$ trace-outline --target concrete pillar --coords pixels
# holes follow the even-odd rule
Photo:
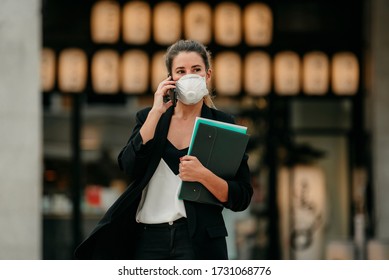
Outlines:
[[[0,259],[41,259],[41,210],[42,168],[42,115],[39,70],[39,58],[41,37],[40,10],[40,0],[0,0],[0,157]]]
[[[370,123],[372,135],[373,155],[373,165],[375,213],[376,223],[376,238],[381,239],[389,239],[389,205],[388,201],[389,197],[389,78],[389,35],[388,31],[389,21],[389,1],[385,0],[373,0],[371,3],[371,44],[370,48],[371,52],[371,90],[369,94],[370,112]]]

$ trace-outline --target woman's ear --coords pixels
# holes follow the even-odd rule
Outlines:
[[[206,79],[207,83],[211,78],[212,74],[212,69],[208,69],[206,75]]]

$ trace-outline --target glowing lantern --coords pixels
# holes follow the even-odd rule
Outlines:
[[[266,53],[261,51],[254,51],[247,54],[245,58],[244,67],[244,87],[245,91],[248,95],[255,96],[261,96],[266,95],[270,92],[271,88],[271,60],[270,55]]]
[[[214,14],[215,20],[215,43],[226,46],[233,46],[237,45],[241,42],[242,32],[241,15],[241,11],[239,5],[235,3],[231,2],[226,2],[218,4],[215,8],[215,12]]]
[[[242,64],[240,56],[234,52],[226,51],[218,54],[215,58],[214,66],[215,74],[215,86],[217,94],[223,96],[231,96],[238,95],[241,90],[241,79],[242,77],[241,72]]]
[[[64,92],[77,93],[81,92],[85,89],[87,78],[87,57],[84,51],[80,49],[76,48],[70,48],[62,51],[59,56],[58,79],[58,85],[60,90]]]
[[[273,15],[271,10],[267,4],[261,3],[252,3],[247,5],[244,11],[244,18],[243,25],[244,23],[245,39],[246,43],[251,46],[266,46],[270,44],[272,39],[273,25]]]
[[[275,92],[280,95],[295,95],[299,93],[300,89],[300,63],[300,59],[298,55],[294,52],[290,51],[285,51],[279,53],[275,55],[274,60],[274,82]]]
[[[181,35],[181,9],[178,3],[170,1],[163,1],[155,5],[154,10],[153,33],[155,42],[161,45],[167,45],[171,44],[180,39]]]
[[[330,67],[329,59],[325,53],[317,51],[306,53],[303,58],[303,92],[309,95],[323,95],[328,92]]]
[[[115,43],[118,41],[120,32],[120,7],[118,2],[107,0],[97,1],[92,7],[91,12],[91,37],[93,42],[98,43]]]
[[[41,52],[41,87],[43,91],[48,92],[46,91],[51,91],[54,87],[55,82],[56,66],[56,59],[54,50],[53,50],[49,48],[43,48]]]
[[[122,84],[122,88],[123,92],[131,94],[142,93],[146,92],[148,88],[149,66],[149,59],[147,55],[144,51],[140,50],[131,50],[124,53],[122,57],[121,69],[122,71],[121,78]]]
[[[154,92],[158,87],[159,83],[166,79],[168,74],[166,68],[164,59],[166,54],[162,51],[160,51],[153,54],[151,65],[151,70],[152,88]]]
[[[204,2],[196,1],[190,3],[185,7],[184,14],[184,31],[186,39],[191,39],[196,40],[204,44],[208,44],[211,40],[211,35],[212,27],[211,29],[212,21],[211,23],[212,13],[211,8],[209,4]]]
[[[354,95],[358,91],[359,79],[359,64],[356,55],[350,52],[341,52],[334,55],[332,59],[332,89],[334,94],[341,95]]]
[[[113,94],[119,92],[119,55],[116,51],[112,50],[100,50],[95,53],[92,59],[91,65],[92,85],[94,92],[100,94]]]
[[[147,43],[150,39],[151,27],[151,11],[149,3],[142,1],[132,1],[125,4],[123,10],[123,41],[129,44],[143,44]]]

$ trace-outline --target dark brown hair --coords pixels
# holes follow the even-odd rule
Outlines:
[[[166,68],[169,74],[171,74],[172,66],[173,59],[181,52],[195,52],[199,54],[202,58],[206,68],[206,71],[211,68],[211,54],[203,44],[197,41],[193,40],[179,40],[168,48],[165,57],[165,62]]]

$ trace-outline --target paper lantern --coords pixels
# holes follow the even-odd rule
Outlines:
[[[102,94],[114,94],[118,92],[120,87],[119,82],[120,81],[119,76],[120,76],[119,71],[119,55],[116,51],[112,50],[101,50],[96,52],[93,56],[91,63],[92,87],[95,93]]]
[[[270,92],[271,88],[271,60],[270,55],[264,52],[260,51],[252,51],[246,55],[244,63],[244,88],[246,93],[251,96],[262,96],[266,95]]]
[[[299,56],[295,52],[289,51],[284,51],[275,55],[274,60],[274,82],[275,92],[280,95],[295,95],[299,93],[300,89],[300,72],[301,64]]]
[[[150,40],[151,26],[151,9],[149,3],[144,1],[132,1],[125,4],[123,8],[123,41],[129,44],[146,44]]]
[[[226,2],[218,4],[215,8],[214,16],[215,18],[215,43],[225,46],[233,46],[237,45],[241,42],[242,32],[241,15],[241,11],[239,5],[235,3],[231,2]]]
[[[148,88],[149,76],[149,60],[148,56],[145,51],[139,50],[131,50],[125,52],[122,57],[121,67],[121,71],[122,91],[129,94],[133,94],[142,93],[146,92]]]
[[[278,198],[277,198],[280,216],[281,243],[281,247],[286,250],[283,254],[283,258],[287,259],[310,260],[322,259],[324,254],[326,201],[326,194],[325,177],[322,169],[312,165],[298,165],[288,169],[284,168],[279,171]]]
[[[350,52],[341,52],[335,54],[332,59],[332,76],[331,74],[332,82],[332,90],[334,94],[341,95],[354,95],[358,91],[359,79],[359,64],[356,55]]]
[[[242,73],[241,75],[242,64],[240,56],[236,52],[226,51],[217,54],[215,58],[214,64],[214,68],[215,86],[217,94],[221,96],[234,96],[239,94],[241,90],[241,81]]]
[[[212,32],[212,11],[210,6],[208,3],[197,1],[189,3],[185,8],[184,13],[184,33],[186,39],[191,39],[196,40],[204,44],[208,44],[211,40]]]
[[[41,87],[43,91],[47,92],[53,90],[55,82],[56,70],[56,58],[54,50],[49,48],[43,48],[41,52]]]
[[[254,46],[266,46],[270,44],[272,40],[273,26],[273,16],[272,12],[270,8],[267,4],[261,3],[252,3],[248,4],[244,10],[244,21],[243,19],[244,29],[245,33],[244,34],[245,40],[247,45]]]
[[[87,79],[87,57],[84,51],[80,49],[76,48],[71,48],[61,51],[59,56],[58,79],[58,84],[60,91],[74,93],[78,93],[82,92],[85,88]]]
[[[166,79],[168,74],[166,68],[164,59],[165,57],[165,52],[163,51],[157,51],[159,52],[155,52],[152,58],[151,67],[152,90],[155,91],[160,83],[161,82],[165,79]]]
[[[120,32],[120,8],[119,3],[115,1],[106,0],[102,0],[97,2],[92,6],[91,13],[91,37],[93,42],[98,43],[115,43],[118,41]]]
[[[164,2],[157,3],[154,8],[153,34],[155,42],[161,45],[167,45],[171,44],[180,39],[181,35],[181,9],[178,3],[171,1],[162,1]]]
[[[323,95],[328,92],[329,84],[330,65],[328,57],[325,53],[318,51],[314,51],[308,53],[304,55],[303,60],[303,92],[308,95]]]

